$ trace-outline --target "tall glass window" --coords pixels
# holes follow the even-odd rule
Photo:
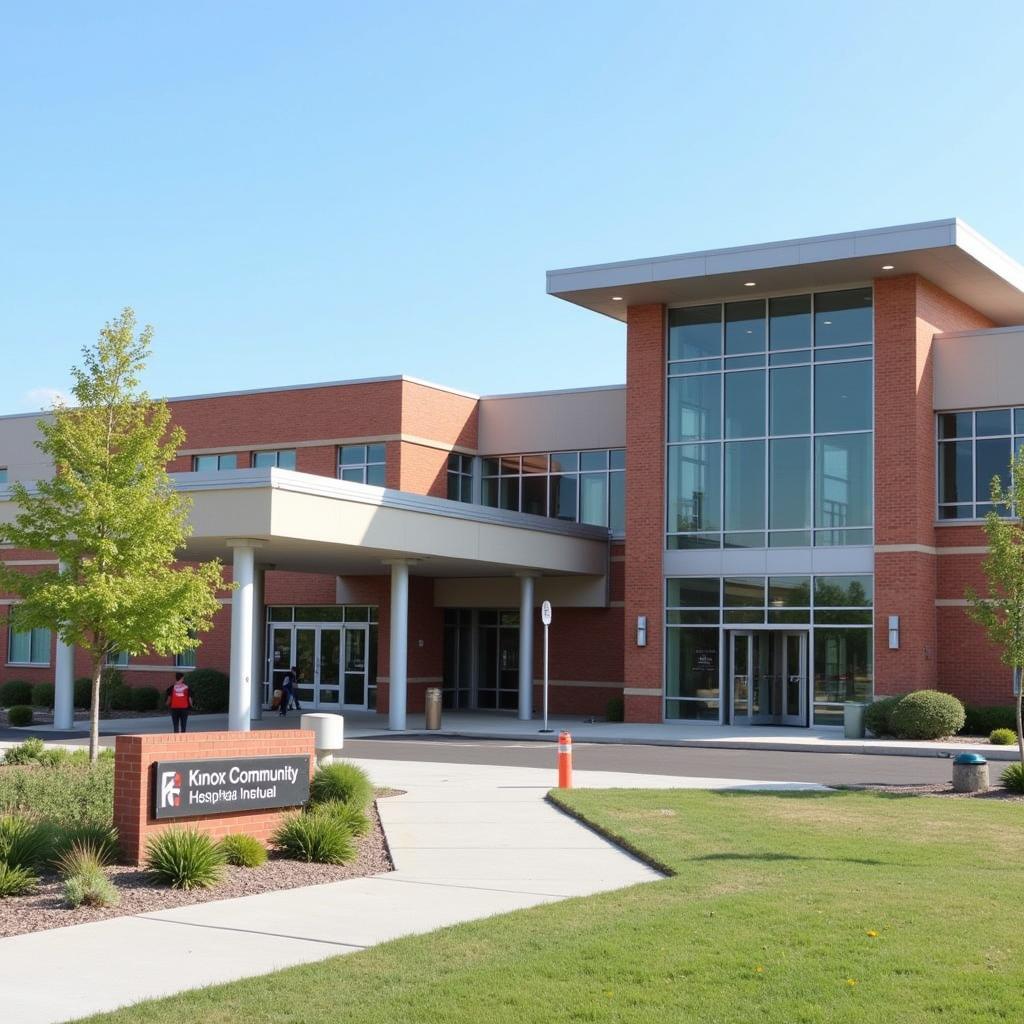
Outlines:
[[[624,531],[625,505],[625,449],[573,451],[482,458],[481,503],[487,506],[542,515],[567,521],[608,527],[617,535]]]
[[[994,508],[990,500],[992,479],[998,477],[1004,489],[1010,484],[1010,464],[1014,453],[1024,447],[1024,407],[941,413],[937,416],[938,519],[945,520],[982,518]],[[998,508],[999,515],[1008,515],[1008,509]]]
[[[472,502],[473,466],[473,456],[459,453],[452,453],[448,456],[447,465],[447,498],[451,500],[467,503]]]
[[[49,629],[43,628],[35,628],[29,631],[21,632],[9,631],[8,663],[14,665],[48,665],[50,661],[51,633]]]
[[[873,412],[872,291],[868,287],[669,310],[668,340],[667,479],[667,548],[870,545],[873,534]]]

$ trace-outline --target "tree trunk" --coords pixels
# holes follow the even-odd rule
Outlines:
[[[1018,691],[1016,699],[1016,724],[1020,762],[1024,767],[1024,729],[1022,729],[1022,705],[1024,705],[1024,686],[1021,686],[1022,680],[1022,670],[1018,667],[1015,671]]]
[[[98,757],[99,747],[99,733],[98,726],[99,720],[100,700],[103,660],[102,656],[94,655],[92,666],[92,686],[90,720],[89,752],[90,762],[95,763]]]

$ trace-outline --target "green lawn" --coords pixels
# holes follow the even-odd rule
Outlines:
[[[91,1020],[174,1024],[193,1019],[208,1024],[414,1024],[568,1022],[726,1023],[1024,1021],[1024,929],[1018,921],[1024,889],[1022,805],[857,793],[745,794],[620,790],[570,792],[563,797],[570,807],[677,872],[673,878],[596,897],[567,901],[382,945],[366,952],[148,1004]]]

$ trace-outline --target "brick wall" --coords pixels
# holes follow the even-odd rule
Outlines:
[[[309,756],[311,774],[313,769],[314,737],[310,731],[266,731],[244,733],[220,732],[186,734],[122,735],[116,738],[114,820],[125,861],[136,865],[143,859],[147,840],[157,833],[176,827],[195,829],[216,839],[235,833],[248,833],[266,843],[284,816],[290,812],[288,808],[206,815],[158,822],[153,816],[153,763],[162,760],[198,760],[214,758],[301,755]]]
[[[664,547],[665,467],[664,429],[665,373],[665,307],[660,305],[629,307],[627,325],[627,380],[626,415],[627,470],[626,481],[626,533],[630,555],[624,564],[624,616],[623,633],[625,687],[662,691],[663,595],[662,558]],[[635,695],[625,694],[626,721],[662,721],[661,698],[653,694]],[[637,648],[635,641],[636,616],[646,614],[648,622],[647,647]]]
[[[990,320],[915,274],[875,280],[875,691],[883,695],[939,685],[941,653],[935,600],[938,592],[938,558],[928,550],[936,545],[935,435],[934,431],[932,341],[936,332],[992,327]],[[889,614],[900,615],[900,649],[888,650],[887,622]],[[906,550],[912,544],[926,550]]]

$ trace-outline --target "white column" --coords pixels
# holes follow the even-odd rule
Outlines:
[[[389,560],[391,576],[389,686],[389,729],[399,731],[406,730],[408,629],[408,601],[409,559]]]
[[[254,575],[253,594],[252,639],[252,675],[250,717],[250,721],[260,721],[263,716],[263,683],[266,667],[264,646],[266,634],[266,614],[264,604],[265,576],[265,567],[261,566],[256,568]]]
[[[64,643],[58,636],[56,643],[55,664],[54,727],[69,730],[74,727],[74,701],[73,697],[74,679],[74,648]],[[67,571],[67,563],[61,562],[58,570],[63,573]]]
[[[250,727],[250,712],[252,692],[253,618],[255,563],[255,550],[260,542],[251,540],[229,540],[228,545],[233,548],[233,577],[236,587],[232,595],[230,668],[228,729],[232,731],[248,731]]]
[[[532,717],[533,677],[532,672],[533,646],[534,577],[526,574],[520,574],[520,583],[519,674],[518,720],[529,721]]]

